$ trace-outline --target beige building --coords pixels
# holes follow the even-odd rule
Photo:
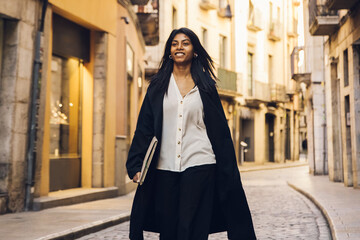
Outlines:
[[[304,23],[304,51],[305,61],[304,68],[298,75],[299,81],[300,81],[306,84],[306,106],[307,128],[308,136],[307,140],[308,144],[308,154],[307,154],[310,172],[316,175],[320,175],[327,174],[328,172],[327,136],[325,100],[325,83],[324,74],[325,66],[323,61],[324,57],[324,42],[325,40],[323,36],[312,36],[310,31],[311,23],[309,16],[314,16],[308,11],[311,5],[309,1],[303,1]]]
[[[300,144],[306,137],[306,131],[300,137],[299,128],[299,122],[300,114],[303,110],[303,105],[299,97],[301,93],[298,82],[292,80],[291,63],[292,52],[297,46],[297,29],[299,1],[287,1],[283,0],[273,1],[264,0],[240,1],[210,0],[185,1],[148,1],[146,6],[138,8],[142,10],[153,11],[154,2],[158,3],[159,9],[159,42],[146,48],[146,76],[150,76],[156,72],[161,58],[166,40],[172,29],[182,27],[189,27],[197,34],[210,55],[215,60],[217,73],[219,80],[219,92],[232,134],[236,153],[239,160],[243,158],[241,142],[246,143],[245,161],[253,161],[261,164],[267,162],[282,162],[299,159]]]
[[[262,164],[266,162],[284,162],[288,160],[299,160],[300,145],[299,122],[300,114],[303,110],[301,102],[301,91],[299,83],[293,79],[292,64],[293,52],[298,48],[297,44],[298,30],[297,31],[299,1],[271,0],[250,0],[248,1],[235,1],[234,12],[235,43],[234,47],[236,68],[238,75],[238,90],[242,96],[237,107],[240,127],[240,140],[247,144],[245,156],[245,161],[254,162]]]
[[[231,12],[233,1],[220,0],[213,0],[207,1],[203,0],[189,1],[184,0],[180,1],[156,0],[147,2],[146,5],[134,8],[143,11],[154,12],[154,6],[159,6],[158,32],[159,38],[156,43],[149,43],[146,47],[145,61],[146,63],[146,76],[150,77],[157,71],[164,49],[166,40],[174,28],[187,27],[191,29],[196,33],[203,45],[215,62],[216,70],[219,80],[219,91],[229,125],[233,135],[238,137],[233,139],[235,146],[239,146],[239,141],[237,114],[236,112],[237,98],[242,95],[238,92],[237,83],[238,76],[234,69],[234,65],[235,54],[232,47],[234,45],[232,17],[233,12]],[[239,147],[236,147],[236,153],[239,154]],[[154,29],[149,26],[146,29]]]
[[[143,97],[144,77],[144,59],[145,45],[136,14],[130,1],[112,0],[106,1],[94,0],[91,5],[87,0],[51,0],[47,1],[27,0],[6,1],[0,0],[0,64],[1,68],[0,122],[2,130],[0,136],[2,143],[0,165],[0,212],[12,212],[24,210],[41,209],[55,206],[116,196],[131,191],[135,187],[126,179],[125,161],[132,130],[136,122],[136,116]],[[29,135],[29,123],[33,123]],[[33,113],[36,121],[30,120]],[[40,51],[35,50],[38,42]]]
[[[360,181],[360,104],[359,96],[360,90],[359,74],[360,38],[360,2],[355,0],[349,1],[327,0],[328,1],[313,0],[308,1],[309,25],[310,33],[314,36],[321,36],[323,39],[323,56],[322,63],[324,67],[323,75],[325,86],[327,139],[326,143],[328,152],[328,167],[329,177],[331,181],[343,181],[346,186],[350,186],[359,187]]]

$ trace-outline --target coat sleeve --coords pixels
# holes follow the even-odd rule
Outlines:
[[[127,172],[131,180],[136,173],[141,171],[143,160],[147,150],[149,144],[154,135],[154,117],[149,98],[148,91],[145,97],[139,114],[136,128],[134,136],[130,147],[126,164]]]

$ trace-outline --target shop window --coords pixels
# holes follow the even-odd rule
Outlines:
[[[80,104],[80,78],[81,71],[80,71],[82,64],[78,59],[72,58],[65,58],[53,56],[51,66],[52,70],[51,79],[51,93],[50,106],[51,110],[50,121],[51,130],[50,141],[50,156],[54,158],[61,157],[73,157],[78,158],[80,157],[79,136],[81,122],[80,111],[81,111]]]
[[[55,191],[65,189],[81,187],[81,178],[80,174],[81,170],[81,107],[80,87],[82,67],[82,63],[79,59],[53,56],[51,64],[51,82],[50,105],[50,183],[50,191]]]

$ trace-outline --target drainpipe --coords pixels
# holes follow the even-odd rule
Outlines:
[[[326,126],[327,122],[326,117],[326,95],[325,76],[325,67],[326,69],[325,62],[325,46],[326,44],[325,37],[323,37],[323,76],[323,85],[322,83],[323,89],[324,106],[325,122],[322,124],[323,128],[323,175],[325,175],[327,174],[326,169],[326,160],[327,162],[326,153],[326,147],[327,143],[326,132]],[[329,40],[330,42],[330,39]]]
[[[31,193],[31,188],[33,187],[34,183],[35,162],[36,158],[36,147],[35,149],[36,141],[37,113],[39,104],[37,100],[39,99],[39,80],[41,79],[41,75],[40,71],[42,66],[40,44],[41,46],[41,40],[43,35],[45,14],[48,2],[48,0],[43,0],[40,27],[36,34],[35,45],[35,56],[33,68],[32,94],[30,106],[31,111],[30,114],[30,126],[28,143],[27,158],[27,176],[26,181],[25,204],[25,211],[29,211],[31,207],[32,202]]]

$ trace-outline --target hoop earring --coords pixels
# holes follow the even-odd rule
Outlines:
[[[172,60],[172,57],[170,53],[169,58],[170,59]]]
[[[197,58],[198,56],[198,54],[196,53],[194,53],[194,58]]]

